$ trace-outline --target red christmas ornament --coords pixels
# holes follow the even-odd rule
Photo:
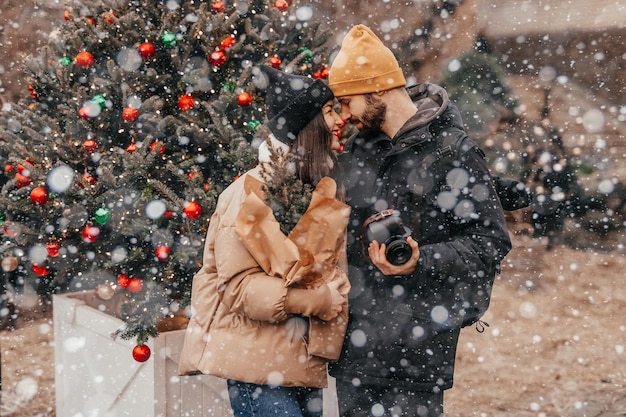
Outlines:
[[[274,68],[279,70],[282,63],[281,59],[277,56],[272,56],[269,61],[270,65]]]
[[[95,25],[95,19],[92,17],[87,17],[86,19],[89,24],[94,25]]]
[[[131,293],[136,293],[140,292],[143,288],[143,282],[140,278],[134,277],[130,279],[130,280],[127,287],[128,291],[133,292]]]
[[[83,148],[86,152],[91,153],[95,151],[98,147],[98,146],[97,142],[91,139],[86,139],[83,144]]]
[[[188,218],[191,220],[196,220],[201,216],[202,212],[202,207],[195,201],[190,201],[185,204],[183,208],[183,212],[186,216]]]
[[[122,117],[125,121],[130,123],[131,122],[135,121],[138,117],[139,114],[137,109],[131,107],[127,107],[123,109],[122,113]]]
[[[15,174],[16,184],[19,189],[20,188],[27,186],[31,184],[32,180],[29,176],[21,174],[19,172]]]
[[[126,151],[129,153],[132,153],[136,151],[137,149],[137,145],[133,142],[126,147]]]
[[[212,3],[212,8],[215,13],[224,13],[226,9],[225,4],[221,1],[217,0]]]
[[[289,5],[287,1],[285,0],[276,0],[274,4],[275,7],[282,12],[285,12],[288,8]]]
[[[319,79],[324,79],[328,78],[329,72],[329,68],[327,67],[325,67],[320,70],[315,72],[314,74],[314,78]]]
[[[185,95],[180,96],[178,100],[178,105],[179,109],[183,111],[187,111],[195,107],[195,102],[194,97],[189,94],[185,94]]]
[[[85,182],[90,185],[92,185],[92,186],[96,184],[96,180],[93,176],[88,173],[84,173],[82,177]]]
[[[82,235],[83,241],[90,243],[96,242],[97,239],[100,233],[100,229],[99,228],[95,226],[88,225],[83,228]]]
[[[44,266],[33,263],[32,265],[32,269],[34,273],[40,276],[44,276],[48,275],[49,271],[49,270],[47,266]]]
[[[64,19],[65,21],[69,21],[70,19],[70,13],[67,9],[64,13]]]
[[[84,119],[90,119],[91,117],[88,112],[86,107],[81,107],[79,110],[79,116]]]
[[[220,46],[223,49],[227,49],[231,47],[235,44],[236,40],[235,40],[234,36],[228,36],[221,41]]]
[[[146,60],[151,59],[155,54],[155,47],[153,44],[148,42],[144,42],[139,46],[138,51],[142,58]]]
[[[48,201],[48,194],[47,190],[43,187],[37,187],[32,190],[30,194],[30,198],[32,202],[38,205],[45,205]]]
[[[28,85],[28,91],[29,93],[34,99],[38,99],[38,94],[34,87],[32,85]]]
[[[219,50],[212,52],[209,56],[209,62],[214,66],[218,67],[222,65],[226,62],[226,58],[224,52],[220,50]]]
[[[93,65],[95,61],[94,57],[91,53],[84,51],[79,53],[78,53],[75,59],[76,64],[83,68],[88,69]]]
[[[164,245],[160,245],[155,248],[155,254],[158,260],[163,262],[167,262],[169,260],[170,254],[170,249],[168,246]]]
[[[6,173],[10,173],[14,169],[13,165],[9,164],[7,164],[4,169],[5,173],[6,175]]]
[[[251,104],[252,103],[252,99],[251,95],[245,92],[241,93],[240,93],[237,98],[237,101],[240,106],[247,106]]]
[[[165,152],[165,147],[159,141],[155,141],[150,145],[150,149],[151,153],[157,146],[160,146],[158,150],[159,155],[160,154],[164,154]]]
[[[107,23],[112,24],[116,23],[114,19],[118,17],[117,16],[111,9],[109,12],[105,12],[104,15],[104,19]]]
[[[59,241],[53,240],[46,242],[46,247],[48,256],[54,257],[58,256],[60,251],[59,250],[60,246],[58,242]]]
[[[150,348],[146,345],[142,344],[138,344],[140,345],[137,345],[133,348],[132,355],[135,361],[140,362],[144,362],[148,360],[150,358],[151,354]]]
[[[21,164],[18,164],[17,169],[18,173],[27,176],[31,175],[30,174],[29,167],[25,166]],[[31,166],[33,164],[27,161],[26,162],[27,164]]]
[[[131,279],[125,274],[119,274],[117,278],[117,283],[120,287],[125,289],[126,288],[129,286],[130,282]]]

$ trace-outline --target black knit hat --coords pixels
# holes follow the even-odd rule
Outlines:
[[[323,81],[302,76],[290,74],[262,65],[260,69],[267,78],[266,104],[267,120],[266,125],[278,140],[284,143],[289,144],[293,142],[298,134],[317,114],[328,100],[334,99],[334,95]]]

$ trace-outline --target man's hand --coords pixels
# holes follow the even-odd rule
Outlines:
[[[406,241],[412,249],[412,254],[410,259],[405,264],[399,265],[394,265],[389,262],[386,257],[386,244],[379,245],[378,241],[373,241],[368,247],[368,254],[374,265],[385,275],[407,275],[412,273],[415,269],[420,255],[418,243],[413,238],[409,236]]]

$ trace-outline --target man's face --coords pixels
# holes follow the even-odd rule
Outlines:
[[[341,116],[344,121],[354,124],[360,131],[364,135],[375,134],[381,132],[381,127],[386,115],[386,104],[381,100],[371,94],[354,95],[339,97],[338,100],[341,106]]]

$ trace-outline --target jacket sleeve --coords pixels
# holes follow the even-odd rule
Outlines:
[[[451,322],[461,320],[464,326],[474,321],[484,313],[488,306],[493,282],[501,261],[511,248],[511,244],[503,211],[492,182],[488,167],[479,148],[470,148],[460,159],[446,168],[446,191],[440,191],[440,195],[434,198],[449,199],[447,204],[441,203],[437,210],[441,215],[426,219],[422,214],[422,221],[433,221],[446,223],[442,233],[444,237],[440,242],[420,245],[420,258],[412,278],[423,288],[433,288],[433,299],[440,301],[441,305],[447,309]],[[442,197],[441,192],[450,194]],[[455,203],[450,205],[450,198]]]
[[[222,303],[232,311],[254,320],[277,322],[285,320],[292,314],[315,315],[319,314],[326,309],[330,302],[330,293],[324,288],[307,290],[286,287],[282,278],[271,276],[266,274],[247,250],[236,233],[234,226],[220,227],[215,237],[217,244],[211,245],[213,249],[215,267],[218,278],[217,283],[217,290]]]

